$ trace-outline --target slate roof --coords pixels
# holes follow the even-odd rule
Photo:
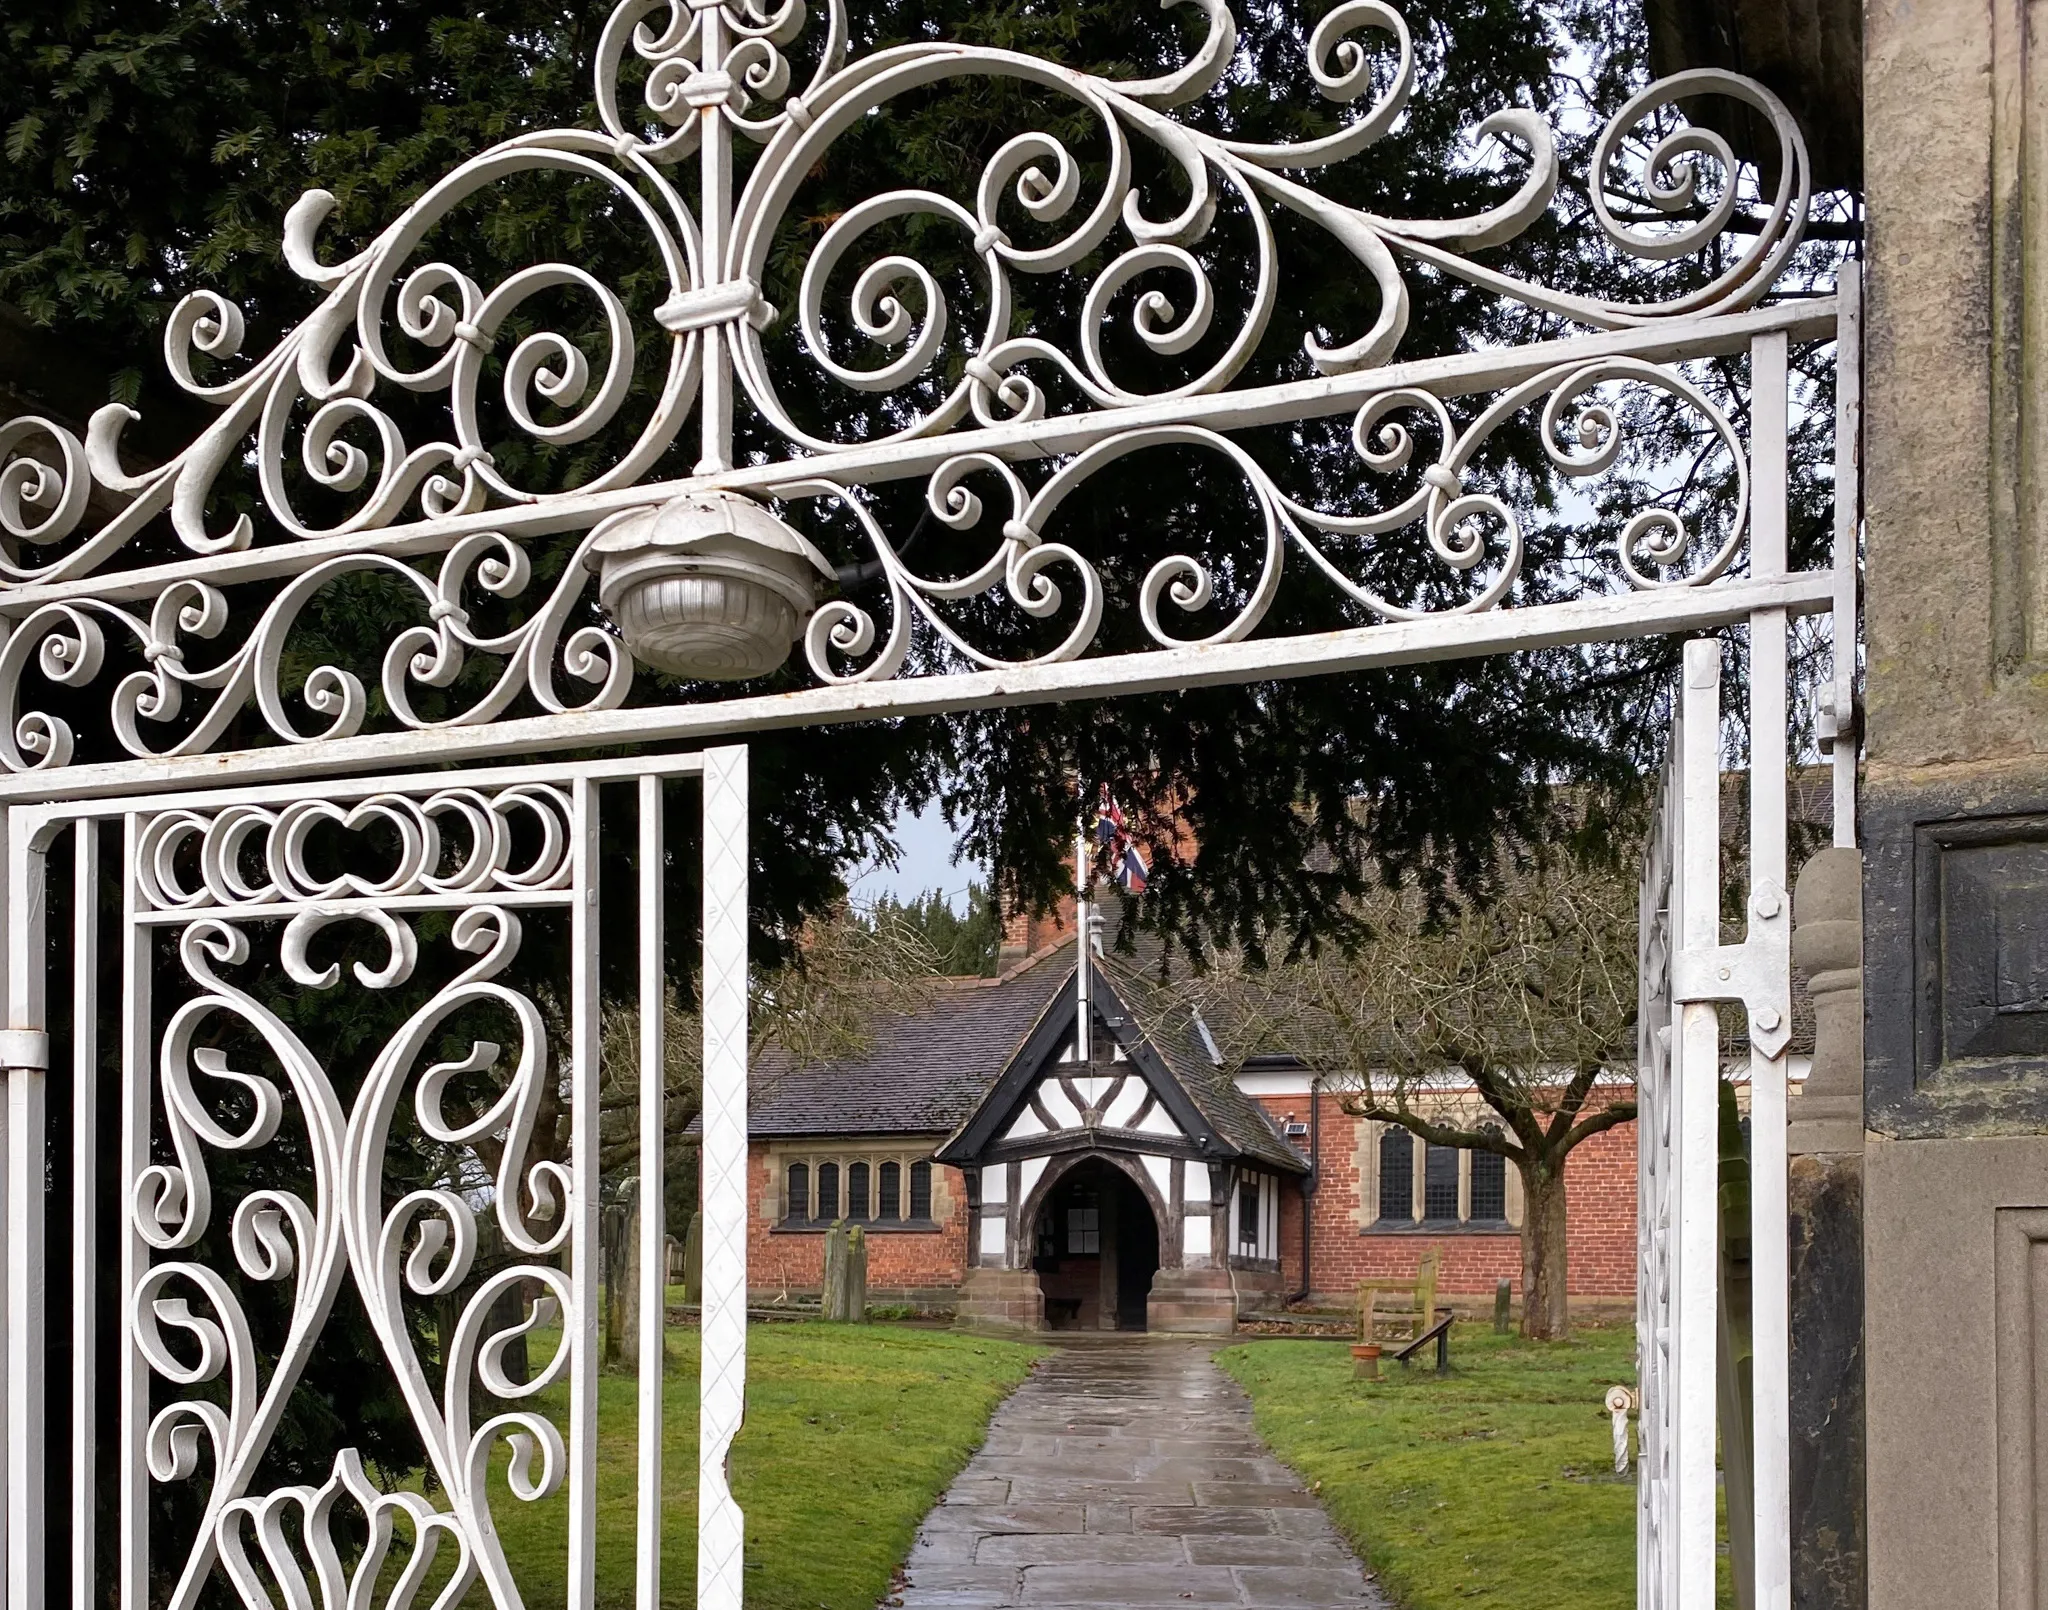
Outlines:
[[[1048,947],[993,980],[950,980],[923,1011],[878,1015],[870,1025],[871,1047],[864,1056],[800,1065],[772,1047],[756,1058],[748,1129],[756,1137],[839,1134],[948,1134],[962,1124],[1024,1043],[1044,1010],[1074,975],[1071,945]]]
[[[800,1065],[772,1048],[756,1060],[749,1130],[755,1138],[860,1134],[957,1134],[1015,1059],[1047,1011],[1071,995],[1075,970],[1073,941],[1069,939],[1042,951],[995,980],[950,981],[923,1011],[879,1014],[870,1025],[871,1047],[864,1056]],[[1188,1014],[1173,1010],[1169,996],[1126,960],[1099,957],[1098,970],[1211,1128],[1237,1151],[1287,1172],[1303,1172],[1307,1162],[1278,1132],[1261,1107],[1238,1091],[1228,1071],[1215,1064]]]

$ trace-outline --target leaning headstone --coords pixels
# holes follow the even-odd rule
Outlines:
[[[828,1321],[844,1320],[843,1300],[846,1278],[845,1272],[848,1231],[843,1221],[835,1221],[825,1235],[821,1299],[822,1315]]]
[[[1496,1334],[1505,1335],[1509,1333],[1511,1325],[1511,1281],[1501,1278],[1496,1285],[1494,1304],[1493,1327]]]
[[[842,1222],[835,1223],[827,1234],[825,1250],[823,1317],[835,1322],[860,1323],[865,1322],[867,1253],[864,1232],[857,1226],[849,1227]]]
[[[866,1323],[868,1257],[864,1231],[856,1225],[849,1230],[845,1266],[844,1318],[850,1323]]]
[[[702,1304],[702,1212],[693,1212],[689,1221],[684,1244],[682,1278],[684,1304]]]
[[[640,1204],[638,1191],[634,1191],[624,1211],[621,1229],[622,1242],[614,1266],[617,1271],[617,1296],[612,1308],[617,1328],[613,1353],[620,1367],[630,1372],[638,1370],[640,1359],[639,1317],[641,1309],[640,1254]]]
[[[602,1361],[606,1367],[616,1367],[620,1361],[620,1345],[623,1328],[620,1306],[623,1289],[623,1257],[628,1214],[624,1207],[613,1204],[601,1208],[599,1215],[599,1260],[602,1280],[601,1313],[603,1322]]]

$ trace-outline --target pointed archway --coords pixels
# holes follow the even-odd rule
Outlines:
[[[1164,1227],[1160,1207],[1145,1185],[1143,1171],[1124,1168],[1108,1155],[1072,1158],[1068,1166],[1041,1183],[1031,1215],[1030,1265],[1042,1291],[1046,1326],[1054,1330],[1141,1331],[1147,1328],[1147,1306],[1160,1261]]]

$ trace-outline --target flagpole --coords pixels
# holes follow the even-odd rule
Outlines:
[[[1075,906],[1077,941],[1077,1061],[1084,1065],[1091,1061],[1092,994],[1089,920],[1087,834],[1084,807],[1077,814],[1077,829],[1075,845]]]

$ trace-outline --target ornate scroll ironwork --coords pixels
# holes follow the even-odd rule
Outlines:
[[[311,191],[284,220],[286,260],[322,302],[268,353],[245,361],[242,311],[208,290],[181,301],[165,332],[172,378],[222,411],[216,423],[166,465],[124,469],[121,406],[101,409],[83,440],[42,418],[0,426],[0,605],[17,624],[0,660],[0,768],[50,770],[79,759],[75,693],[124,662],[93,757],[195,755],[251,741],[242,713],[255,706],[259,741],[318,745],[380,723],[415,733],[626,704],[633,659],[593,606],[587,536],[536,573],[537,540],[705,484],[834,508],[870,553],[879,599],[850,589],[823,601],[804,634],[810,671],[825,685],[896,677],[923,633],[920,669],[1052,665],[1100,647],[1106,613],[1127,609],[1161,648],[1240,642],[1265,621],[1290,559],[1364,623],[1512,606],[1528,552],[1514,500],[1476,465],[1503,423],[1533,411],[1554,474],[1595,477],[1631,449],[1629,400],[1656,396],[1729,461],[1736,489],[1710,532],[1670,497],[1645,496],[1604,563],[1609,586],[1710,585],[1739,561],[1748,518],[1745,443],[1728,410],[1675,359],[1730,346],[1721,329],[1769,292],[1800,242],[1809,204],[1805,148],[1783,105],[1747,79],[1702,69],[1653,84],[1616,110],[1592,146],[1588,192],[1599,242],[1636,263],[1707,262],[1662,300],[1605,300],[1511,276],[1475,256],[1525,232],[1554,205],[1561,179],[1557,141],[1534,112],[1496,109],[1470,131],[1508,151],[1516,171],[1502,200],[1466,217],[1403,220],[1336,202],[1313,185],[1317,172],[1366,158],[1419,91],[1407,22],[1383,0],[1343,0],[1305,42],[1312,82],[1345,116],[1330,135],[1275,145],[1215,133],[1199,103],[1230,68],[1237,26],[1224,0],[1192,0],[1203,35],[1173,72],[1123,81],[984,46],[924,43],[851,56],[844,0],[813,16],[799,0],[622,0],[604,32],[595,64],[600,127],[523,134],[463,163],[353,256],[324,261],[317,238],[334,198]],[[925,185],[881,191],[834,217],[801,267],[793,343],[775,342],[763,288],[805,183],[867,117],[939,84],[1002,79],[1094,123],[1093,147],[1035,129],[1008,139],[960,195]],[[1219,456],[1244,481],[1258,527],[1229,587],[1196,555],[1161,557],[1126,598],[1056,525],[1060,504],[1126,455],[1166,447]],[[485,285],[437,252],[462,208],[494,186],[532,175],[602,187],[664,287],[652,309],[574,262],[544,262]],[[1350,258],[1371,286],[1369,326],[1347,339],[1305,338],[1302,381],[1243,388],[1284,284],[1277,208]],[[1560,342],[1549,362],[1398,360],[1420,268],[1622,342]],[[1359,483],[1386,493],[1369,509],[1317,509],[1233,431],[1348,411]],[[417,623],[392,628],[374,694],[359,672],[286,651],[311,602],[351,578],[411,599]],[[987,557],[948,576],[920,572],[874,508],[871,487],[922,475],[931,520],[975,532],[991,485],[1005,514]],[[1744,102],[1778,138],[1774,193],[1748,195],[1725,140],[1676,116],[1678,102],[1709,94]],[[960,333],[946,274],[891,242],[909,224],[955,231],[980,282],[972,334]],[[851,442],[798,418],[784,398],[821,390],[882,400],[879,427]],[[571,491],[523,484],[505,442],[543,449],[602,443],[604,456]],[[1076,329],[1037,328],[1022,316],[1024,279],[1087,274]],[[1359,546],[1398,547],[1436,577],[1420,601],[1387,596],[1359,572]],[[971,601],[1051,625],[1029,649],[978,642],[956,612]],[[781,460],[733,467],[734,407],[742,397]],[[254,472],[256,513],[216,514],[225,477]],[[166,528],[179,559],[134,574],[139,538]],[[667,466],[687,425],[698,437],[695,473],[678,481]],[[1127,370],[1104,338],[1122,320],[1125,343],[1158,371]],[[1249,288],[1235,310],[1217,287],[1223,262]],[[734,136],[759,153],[735,176]]]
[[[155,1483],[202,1482],[207,1497],[168,1603],[176,1610],[195,1604],[217,1562],[251,1610],[271,1605],[270,1579],[286,1587],[286,1603],[340,1607],[368,1603],[402,1520],[409,1554],[382,1602],[406,1610],[431,1578],[435,1607],[454,1606],[477,1580],[501,1608],[523,1602],[491,1518],[494,1503],[541,1500],[563,1485],[572,1456],[554,1419],[529,1401],[565,1379],[585,1342],[579,1315],[595,1290],[563,1265],[588,1180],[534,1146],[543,1095],[564,1073],[538,1001],[500,979],[522,946],[522,911],[567,911],[581,896],[570,847],[585,827],[568,792],[539,784],[372,795],[346,806],[315,798],[140,816],[132,843],[133,925],[170,934],[190,995],[171,1010],[157,1041],[153,1080],[170,1158],[138,1166],[127,1186],[129,1223],[150,1254],[125,1299],[132,1348],[171,1392],[146,1423],[146,1472]],[[257,1490],[257,1471],[345,1280],[352,1283],[412,1418],[443,1501],[377,1490],[354,1449],[340,1449],[326,1484]],[[399,989],[420,965],[420,922],[452,914],[445,937],[468,960],[397,1027],[346,1101],[332,1066],[270,1005],[229,976],[254,962],[273,966],[306,991]],[[261,1161],[285,1124],[296,1126],[310,1189],[271,1184],[243,1192],[233,1206],[227,1239],[241,1282],[230,1282],[202,1251],[218,1217],[211,1160],[237,1154]],[[450,1178],[387,1201],[387,1146],[400,1119],[450,1154],[498,1153],[489,1183]],[[261,1359],[239,1284],[288,1284],[290,1322],[274,1357]],[[309,954],[317,935],[335,926],[371,929],[383,959],[318,966]],[[437,1359],[423,1359],[406,1304],[443,1299],[455,1304]],[[472,1024],[485,1013],[508,1033],[422,1068],[455,1019]],[[283,1081],[218,1047],[227,1019],[252,1036]],[[513,1261],[474,1280],[483,1219],[490,1218]],[[507,1367],[507,1348],[540,1333],[548,1354],[523,1373]],[[315,871],[307,846],[324,831],[326,856],[360,870]],[[494,1497],[493,1455],[504,1445],[511,1459]],[[147,970],[152,949],[144,942],[130,951]],[[472,1403],[502,1404],[479,1421]]]

